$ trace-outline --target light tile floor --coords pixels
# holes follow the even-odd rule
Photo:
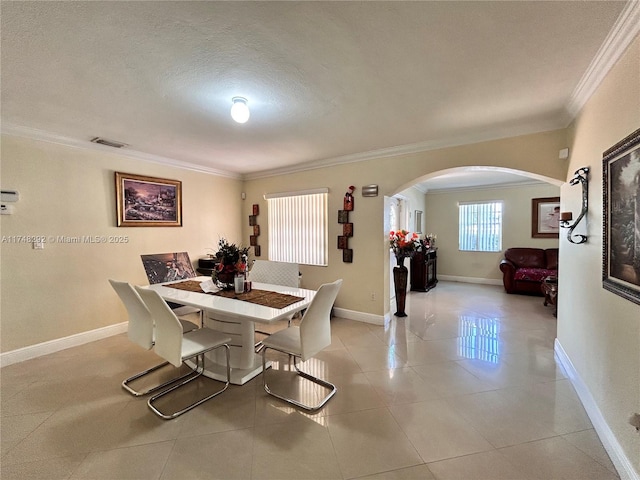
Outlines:
[[[338,318],[332,319],[332,345],[303,367],[337,384],[339,391],[320,413],[307,415],[263,393],[261,376],[243,386],[232,386],[227,392],[173,421],[162,421],[148,410],[145,398],[133,398],[119,387],[122,379],[159,361],[153,353],[144,351],[120,335],[1,369],[1,479],[14,479],[352,479],[467,479],[480,480],[553,479],[606,480],[618,477],[569,381],[553,358],[556,320],[540,298],[505,294],[501,287],[441,282],[433,291],[408,295],[408,318],[394,318],[385,328]],[[322,392],[299,381],[290,371],[285,356],[272,355],[275,365],[269,378],[275,388],[287,390],[301,398],[319,398]],[[190,387],[174,404],[219,385],[206,378]]]

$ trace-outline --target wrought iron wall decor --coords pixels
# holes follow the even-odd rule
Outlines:
[[[569,229],[567,233],[567,238],[569,242],[576,244],[581,244],[587,242],[587,236],[580,234],[573,235],[573,231],[579,223],[585,216],[588,210],[588,177],[589,167],[583,167],[574,172],[574,177],[569,181],[570,185],[575,185],[580,184],[582,188],[582,209],[577,219],[572,223],[572,212],[561,212],[560,227]]]

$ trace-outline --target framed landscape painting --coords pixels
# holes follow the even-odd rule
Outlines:
[[[603,266],[602,270],[603,288],[619,295],[635,303],[640,304],[640,128],[603,153]]]
[[[172,180],[115,172],[116,192],[117,227],[182,226],[182,214],[181,181]]]

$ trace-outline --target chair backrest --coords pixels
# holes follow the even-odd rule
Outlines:
[[[196,273],[191,262],[187,252],[176,252],[169,253],[141,255],[142,262],[150,284],[154,284],[163,282],[174,281],[195,277]]]
[[[136,290],[148,308],[155,323],[155,342],[154,351],[160,356],[178,368],[182,363],[182,348],[183,330],[179,320],[159,294],[156,291],[136,286]]]
[[[299,265],[296,263],[281,262],[262,260],[255,260],[250,273],[250,278],[252,282],[266,283],[271,284],[293,287],[299,287]]]
[[[146,349],[151,349],[154,341],[154,325],[152,317],[146,305],[132,286],[128,283],[109,279],[110,283],[122,301],[128,313],[129,318],[128,323],[128,336],[130,340]]]
[[[332,283],[322,285],[318,290],[314,298],[304,314],[300,324],[301,346],[302,353],[301,358],[303,361],[313,356],[317,353],[331,344],[330,313],[342,283],[342,278]]]

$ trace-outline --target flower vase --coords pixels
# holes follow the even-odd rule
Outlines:
[[[217,283],[218,281],[218,286],[224,290],[232,290],[234,287],[234,282],[235,272],[217,272],[216,277]]]
[[[398,317],[406,317],[405,308],[408,274],[408,270],[404,265],[404,256],[397,256],[397,266],[394,267],[393,272],[395,292],[395,298],[397,311],[394,315]]]

